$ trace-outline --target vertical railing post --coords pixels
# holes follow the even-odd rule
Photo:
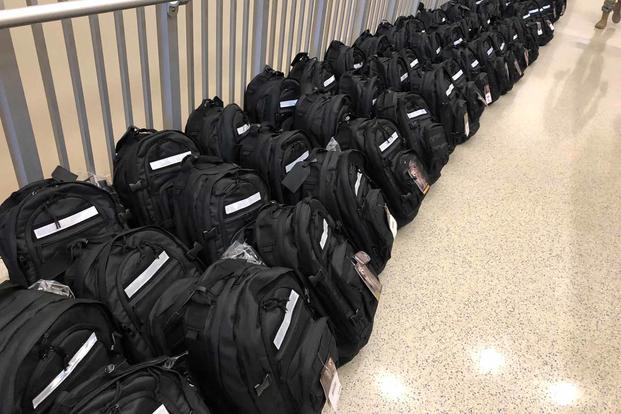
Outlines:
[[[169,3],[157,4],[157,18],[158,44],[160,76],[163,125],[164,129],[181,129],[179,55],[177,19],[177,13],[169,13]]]
[[[108,86],[104,59],[99,19],[99,15],[90,15],[89,20],[92,46],[96,70],[98,87],[101,105],[103,126],[104,126],[104,135],[106,140],[108,155],[108,161],[111,175],[113,172],[113,161],[115,154],[114,136]]]
[[[72,21],[71,19],[62,19],[61,24],[64,37],[69,69],[72,85],[82,145],[86,169],[87,174],[96,174],[94,156],[91,140],[90,130],[81,75],[80,67]]]
[[[141,76],[142,86],[146,128],[153,128],[153,114],[149,63],[147,38],[146,31],[146,25],[145,10],[143,6],[136,9],[139,49],[141,72]]]
[[[254,77],[262,71],[266,61],[266,51],[269,5],[268,0],[254,0],[253,29],[252,64],[252,72],[251,76]]]
[[[133,125],[133,113],[130,83],[129,74],[126,43],[125,36],[124,19],[122,10],[118,10],[113,13],[114,16],[118,58],[121,78],[121,85],[126,126]]]
[[[21,79],[13,45],[9,29],[1,29],[0,34],[0,116],[17,180],[20,187],[43,177],[41,166]],[[0,0],[0,10],[4,8],[3,0]]]
[[[42,80],[52,128],[60,165],[68,169],[70,168],[61,120],[55,86],[51,71],[49,56],[44,36],[42,24],[38,23],[31,26]],[[38,0],[25,0],[28,6],[38,5]]]
[[[420,0],[414,0],[413,3],[412,15],[416,16],[420,2],[422,1]]]
[[[223,87],[223,60],[222,56],[223,38],[223,0],[216,0],[216,62],[215,66],[216,74],[216,95],[223,99],[223,93],[222,95]]]
[[[229,0],[230,7],[229,26],[230,35],[229,52],[229,91],[229,102],[231,103],[235,102],[235,85],[236,77],[235,56],[237,52],[237,46],[236,33],[237,29],[236,25],[237,5],[237,0]]]
[[[320,58],[323,36],[325,26],[326,0],[316,0],[313,15],[313,26],[311,36],[311,46],[310,51],[313,56]]]
[[[243,0],[243,10],[242,35],[241,58],[241,101],[242,108],[244,101],[244,94],[247,80],[248,45],[249,17],[249,0]]]
[[[395,19],[396,19],[397,5],[397,0],[388,0],[388,4],[387,19],[391,22],[389,23],[394,23]]]
[[[367,20],[369,12],[369,0],[360,0],[357,8],[356,9],[356,15],[353,29],[351,34],[350,32],[350,43],[354,39],[356,39],[365,28],[365,24]]]
[[[185,6],[186,20],[186,43],[187,65],[186,71],[188,92],[188,111],[192,112],[196,105],[195,96],[195,85],[194,62],[194,23],[193,2],[189,1]]]

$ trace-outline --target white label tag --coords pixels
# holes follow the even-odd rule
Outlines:
[[[452,92],[454,88],[454,85],[451,83],[447,89],[445,93],[447,95],[445,96],[450,96],[450,95]]]
[[[354,69],[358,69],[362,67],[363,65],[363,63],[354,63],[353,67]]]
[[[408,118],[411,119],[427,114],[427,111],[424,109],[420,109],[415,111],[407,113]]]
[[[323,221],[323,231],[320,240],[320,246],[322,250],[323,250],[327,241],[329,229],[329,227],[327,222],[324,218]]]
[[[58,220],[58,223],[51,223],[36,229],[34,229],[34,234],[37,239],[40,239],[71,227],[87,220],[98,215],[96,207],[92,206],[65,218]]]
[[[410,67],[413,68],[419,64],[419,60],[418,59],[414,59],[410,64]]]
[[[397,232],[398,226],[396,221],[390,212],[387,206],[386,205],[385,210],[385,211],[390,231],[391,231],[393,238],[393,240],[396,239]]]
[[[35,409],[61,385],[71,374],[75,369],[78,364],[82,361],[93,347],[97,341],[97,337],[94,331],[82,346],[76,352],[69,361],[65,369],[58,374],[32,401],[33,408]]]
[[[446,18],[444,16],[441,21],[442,22],[446,22]]]
[[[127,286],[124,290],[128,298],[130,298],[136,294],[146,283],[150,281],[157,272],[169,259],[169,257],[166,251],[162,251],[156,259],[137,277]]]
[[[361,183],[362,173],[359,171],[357,174],[357,176],[354,188],[356,196],[357,195],[358,195],[359,188]]]
[[[527,14],[523,16],[523,20],[528,19],[530,16],[530,14]]]
[[[541,10],[545,10],[550,8],[551,7],[548,3],[548,5],[543,6]]]
[[[178,154],[162,159],[150,162],[150,167],[153,171],[172,165],[180,163],[185,157],[191,154],[191,151],[187,151],[182,153]]]
[[[377,100],[377,98],[374,98],[372,101],[372,105],[376,105],[375,104]]]
[[[505,42],[502,42],[500,46],[500,49],[501,51],[504,50],[505,46]]]
[[[554,27],[553,23],[549,20],[546,20],[546,22],[549,28],[553,31],[554,31]]]
[[[403,73],[405,74],[401,75],[400,79],[402,83],[405,79],[407,79],[409,75],[407,74],[409,73]]]
[[[478,0],[474,3],[477,5],[481,4],[483,1],[484,0]]]
[[[228,215],[236,212],[240,210],[248,207],[260,201],[261,199],[261,195],[259,191],[251,196],[225,206],[225,213]]]
[[[390,137],[379,145],[379,148],[381,152],[383,152],[388,148],[396,141],[398,137],[398,133],[395,131]]]
[[[540,10],[537,8],[529,10],[529,15],[535,14],[539,12]]]
[[[459,70],[456,74],[452,76],[452,78],[454,81],[458,79],[463,75],[463,71],[461,70]]]
[[[468,137],[470,136],[470,133],[469,118],[467,110],[464,114],[464,126],[465,136]]]
[[[244,124],[236,130],[238,135],[241,135],[248,131],[250,129],[250,125],[248,124]]]
[[[463,42],[463,38],[460,38],[452,43],[454,44],[452,45],[456,46],[462,43]]]
[[[438,47],[436,50],[436,54],[440,54],[441,48],[442,47]]]
[[[513,36],[513,40],[517,40],[518,39],[518,35],[516,34],[514,35]]]
[[[491,47],[486,51],[488,52],[486,52],[488,56],[492,54],[494,50],[493,47]]]
[[[296,99],[292,100],[282,101],[280,103],[280,108],[285,108],[292,107],[296,105],[298,100]]]
[[[488,19],[487,22],[488,26],[491,22],[491,19]]]
[[[298,163],[303,161],[308,158],[309,154],[309,151],[306,151],[296,159],[290,163],[285,166],[285,172],[287,173]]]
[[[471,67],[474,68],[478,66],[479,65],[479,61],[478,60],[474,60],[471,64]]]
[[[342,390],[342,386],[338,376],[337,370],[333,358],[329,357],[320,375],[320,380],[326,399],[331,407],[336,413],[338,410],[338,406]]]
[[[492,99],[491,90],[489,84],[486,84],[484,87],[485,100],[487,105],[491,104],[492,103]]]
[[[333,83],[335,80],[335,76],[333,75],[328,78],[328,79],[323,82],[323,86],[326,87]]]
[[[299,297],[299,294],[293,290],[291,290],[286,306],[285,310],[285,314],[274,339],[273,343],[278,351],[279,350],[285,337],[291,323],[292,315]]]
[[[164,404],[160,405],[152,414],[170,414],[169,412],[164,405]]]

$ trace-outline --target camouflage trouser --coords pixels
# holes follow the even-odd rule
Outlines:
[[[617,0],[604,0],[604,3],[602,7],[602,11],[605,12],[612,12],[613,10],[613,6],[615,5],[616,1]]]

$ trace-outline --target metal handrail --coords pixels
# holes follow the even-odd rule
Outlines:
[[[373,30],[382,19],[394,20],[397,16],[414,14],[421,0],[227,0],[59,0],[53,4],[38,5],[39,0],[25,0],[28,7],[5,9],[5,0],[0,0],[0,120],[18,184],[21,186],[44,177],[32,120],[44,113],[31,113],[19,65],[14,36],[19,33],[8,29],[20,26],[31,27],[52,134],[60,164],[71,169],[69,156],[82,150],[83,157],[75,159],[88,173],[105,175],[112,172],[116,140],[128,125],[138,122],[149,128],[181,129],[183,120],[201,99],[213,96],[214,92],[228,103],[237,102],[243,105],[243,94],[247,79],[261,72],[266,64],[285,72],[297,51],[308,51],[310,56],[321,59],[332,38],[350,44],[366,28]],[[46,39],[42,22],[60,21],[66,56],[72,94],[57,95],[53,67],[50,57],[48,45],[58,40]],[[78,53],[78,44],[89,41],[75,38],[73,18],[88,16],[90,46]],[[92,82],[83,82],[82,77],[92,58],[98,92],[93,93]],[[128,48],[125,26],[134,24],[137,30],[138,52],[133,44]],[[100,25],[100,14],[113,12],[113,27],[105,27],[105,40]],[[104,157],[92,141],[95,136],[105,139],[107,168],[102,166]],[[104,43],[113,43],[113,37],[116,41],[116,59],[104,54]],[[131,97],[140,92],[132,90],[136,83],[141,83],[143,108]],[[185,25],[178,26],[180,5],[184,5]],[[75,107],[67,120],[63,120],[63,106]],[[111,84],[108,73],[117,71],[117,64],[119,81]],[[122,99],[122,114],[115,107],[121,106],[121,99],[111,94],[114,88]],[[150,67],[150,60],[158,60],[159,71]],[[157,59],[148,59],[154,55],[153,42],[157,41]],[[153,29],[157,37],[149,42],[148,35]],[[102,128],[94,128],[93,122],[101,121]],[[99,101],[100,115],[92,104]],[[146,9],[156,14],[146,18]],[[425,0],[436,4],[447,0]],[[241,48],[239,63],[235,52]],[[46,119],[37,119],[39,128]],[[127,9],[135,9],[135,13],[123,13]],[[68,136],[72,141],[70,146],[64,141]],[[50,154],[45,154],[45,162],[50,162]],[[187,108],[181,103],[187,96]],[[243,11],[239,21],[238,8]],[[82,29],[79,35],[88,37]],[[230,45],[226,54],[224,44]]]
[[[78,17],[133,8],[169,2],[171,0],[77,0],[72,1],[10,9],[0,11],[0,29],[4,29],[69,18]]]

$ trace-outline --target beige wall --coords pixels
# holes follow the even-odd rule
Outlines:
[[[58,163],[52,130],[30,26],[10,29],[44,174],[49,174]],[[71,168],[74,172],[86,173],[74,97],[69,72],[61,22],[50,22],[43,25]],[[88,18],[73,18],[74,30],[97,173],[106,177],[110,174],[107,158],[99,95]],[[235,45],[230,45],[229,2],[224,0],[223,26],[223,100],[241,102],[242,90],[240,61],[242,53],[248,53],[247,82],[250,81],[250,49],[242,50],[241,43],[242,11],[243,0],[237,0],[237,40]],[[281,56],[281,62],[270,62],[277,68],[286,72],[290,61],[297,52],[299,24],[303,25],[302,39],[306,39],[306,32],[310,27],[312,1],[306,1],[305,19],[300,21],[301,0],[297,0],[296,15],[293,26],[290,28],[291,1],[281,0],[277,4],[275,42],[266,46],[274,50],[274,60]],[[125,125],[113,13],[100,14],[100,22],[115,139],[120,138],[128,125]],[[135,10],[126,10],[124,14],[134,120],[135,125],[144,126],[145,122]],[[152,95],[155,128],[162,128],[155,7],[148,6],[146,13]],[[188,115],[185,7],[181,7],[178,17],[179,30],[182,124]],[[209,36],[209,93],[212,97],[216,91],[216,2],[208,1],[207,25]],[[3,132],[0,128],[0,161],[2,177],[0,184],[0,200],[18,187]],[[202,98],[200,29],[201,25],[201,1],[194,0],[194,24],[195,90],[196,104]],[[329,38],[340,38],[340,31],[334,29],[344,24],[346,14],[360,5],[356,0],[331,0],[326,3],[333,10],[328,29]],[[237,71],[235,97],[229,96],[228,60],[230,52],[234,52]],[[6,8],[26,7],[25,0],[5,0]],[[253,0],[250,0],[249,37],[252,37]],[[288,42],[284,42],[284,50],[278,46],[294,35],[293,50],[288,51]],[[388,3],[378,0],[378,8]],[[285,31],[279,30],[284,19]],[[41,3],[50,3],[54,1],[42,0]]]

